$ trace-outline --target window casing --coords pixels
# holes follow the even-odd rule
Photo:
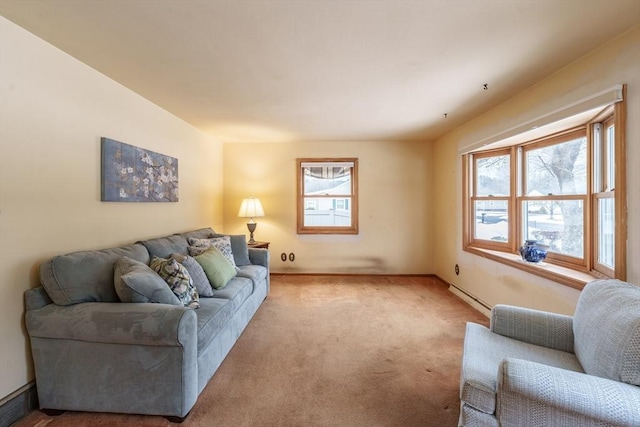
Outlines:
[[[463,155],[464,204],[463,241],[464,249],[552,279],[565,273],[555,273],[553,265],[598,277],[612,277],[624,279],[626,275],[626,249],[622,239],[626,239],[624,148],[624,102],[618,102],[585,125],[541,138],[504,148],[474,152]],[[527,263],[512,256],[506,257],[499,254],[517,254],[519,247],[525,239],[536,239],[551,246],[544,267]],[[558,280],[573,287],[581,288],[586,280]]]
[[[358,158],[337,158],[325,159],[306,158],[297,160],[297,234],[358,234],[358,179]]]

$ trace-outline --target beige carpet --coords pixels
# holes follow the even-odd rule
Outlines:
[[[459,410],[458,388],[462,344],[465,322],[472,321],[487,324],[487,319],[451,294],[444,283],[432,277],[337,276],[295,276],[273,275],[271,293],[200,397],[182,426],[456,426]],[[19,422],[18,426],[56,427],[133,425],[138,426],[168,426],[172,424],[162,417],[67,412],[57,417],[49,417],[36,410]]]

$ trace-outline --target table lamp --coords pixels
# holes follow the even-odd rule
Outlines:
[[[256,217],[262,217],[265,215],[264,210],[261,203],[259,199],[251,197],[243,199],[241,206],[238,213],[238,217],[251,218],[247,224],[248,229],[250,234],[249,244],[255,243],[254,236],[254,232],[256,228],[257,224],[253,218]]]

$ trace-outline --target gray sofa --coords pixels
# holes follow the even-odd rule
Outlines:
[[[498,304],[493,309],[489,328],[473,323],[467,324],[462,365],[460,397],[461,401],[460,426],[640,426],[640,287],[617,280],[602,280],[589,283],[581,293],[574,316],[569,316]]]
[[[152,256],[166,258],[175,253],[187,255],[188,238],[209,238],[215,233],[207,228],[145,241],[123,247],[74,253],[55,257],[40,266],[41,287],[26,292],[26,326],[30,339],[35,368],[36,384],[40,408],[51,414],[67,410],[162,415],[173,421],[182,421],[194,405],[199,395],[220,365],[269,292],[269,255],[266,249],[247,248],[244,239],[232,239],[233,255],[238,265],[237,275],[209,298],[201,297],[198,310],[177,305],[147,303],[122,303],[114,289],[114,263],[124,256],[148,265]]]

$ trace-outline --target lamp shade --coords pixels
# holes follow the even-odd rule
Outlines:
[[[251,197],[242,200],[241,206],[238,213],[238,217],[252,218],[257,217],[262,217],[265,215],[264,210],[261,203],[259,199]]]

